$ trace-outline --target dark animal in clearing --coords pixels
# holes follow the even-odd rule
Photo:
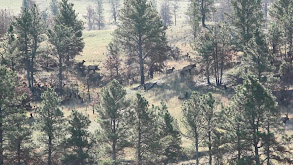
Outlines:
[[[184,77],[186,73],[189,73],[191,75],[192,68],[193,70],[196,66],[196,64],[191,64],[189,65],[184,67],[180,72],[180,76],[183,77]]]
[[[77,65],[78,67],[82,67],[86,61],[84,59],[82,62],[78,62]]]
[[[175,67],[171,67],[173,68],[167,70],[166,73],[167,74],[171,74],[175,69]]]
[[[289,119],[288,114],[286,114],[286,116],[281,118],[282,121],[285,125],[286,123]]]
[[[98,67],[98,65],[89,65],[88,67],[88,71],[92,71],[91,70],[95,72],[96,70],[100,70]]]

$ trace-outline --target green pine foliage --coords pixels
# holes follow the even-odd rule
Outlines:
[[[47,156],[47,161],[48,165],[50,165],[54,164],[53,158],[55,154],[59,154],[57,153],[61,151],[60,145],[64,135],[64,115],[62,111],[59,106],[60,106],[60,99],[57,93],[53,91],[54,90],[49,88],[49,89],[42,94],[41,99],[42,97],[42,102],[41,106],[37,109],[37,127],[40,132],[42,132],[41,139],[41,143],[45,144],[45,152]]]
[[[104,142],[110,147],[109,151],[112,157],[112,159],[116,164],[118,163],[119,155],[121,155],[125,147],[129,146],[128,137],[128,124],[126,118],[128,115],[129,103],[126,97],[126,90],[121,86],[117,80],[113,80],[106,86],[102,88],[101,97],[101,101],[99,111],[99,122],[103,130],[104,138]]]
[[[231,4],[233,11],[230,17],[232,24],[235,28],[236,39],[235,44],[236,44],[236,48],[242,51],[243,51],[244,47],[248,45],[249,40],[253,38],[253,34],[256,29],[260,29],[262,27],[264,20],[262,10],[262,5],[261,0],[249,0],[251,1],[243,0],[231,0]]]
[[[140,69],[140,82],[143,86],[145,82],[145,64],[148,64],[148,66],[153,68],[154,71],[161,71],[164,66],[164,62],[166,59],[169,48],[167,44],[167,40],[165,34],[167,28],[163,25],[158,13],[151,5],[147,0],[129,0],[124,2],[124,8],[121,9],[119,18],[121,22],[118,27],[114,34],[115,38],[115,42],[119,43],[125,51],[125,53],[129,53],[139,63]]]
[[[77,165],[81,165],[90,163],[91,162],[90,155],[90,150],[93,146],[93,141],[92,136],[88,130],[88,128],[91,122],[88,116],[86,116],[81,113],[76,111],[72,111],[71,115],[69,117],[69,122],[68,120],[69,125],[67,128],[70,136],[64,140],[66,151],[64,154],[63,162],[66,164],[69,163],[73,163]]]

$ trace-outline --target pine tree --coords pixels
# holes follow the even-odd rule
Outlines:
[[[111,80],[115,79],[122,83],[121,75],[121,71],[122,63],[121,65],[122,60],[120,56],[120,50],[117,44],[109,43],[108,48],[107,58],[105,62],[105,66],[104,67],[109,71],[108,75]]]
[[[25,8],[22,12],[20,17],[18,18],[16,18],[16,22],[14,24],[17,36],[18,36],[18,40],[20,53],[24,56],[25,62],[25,69],[27,73],[26,74],[28,82],[29,88],[32,89],[32,82],[30,73],[31,69],[30,56],[31,52],[30,51],[31,43],[29,31],[30,31],[32,19],[31,12],[30,14],[29,9]]]
[[[59,60],[59,87],[62,92],[63,86],[63,61],[67,61],[66,62],[68,66],[71,58],[72,59],[82,51],[84,47],[84,44],[82,36],[83,25],[81,21],[77,20],[77,14],[76,14],[74,9],[73,8],[73,4],[68,2],[68,0],[62,0],[60,3],[59,13],[55,18],[55,22],[53,27],[49,32],[49,40],[54,47],[57,51]]]
[[[195,39],[197,36],[197,34],[200,28],[200,20],[201,18],[199,10],[200,12],[200,6],[198,0],[192,0],[187,12],[188,17],[189,15],[189,20],[190,20],[189,22],[191,26],[193,35],[193,39]]]
[[[34,83],[33,85],[34,80],[35,60],[39,46],[39,38],[40,36],[43,32],[43,25],[41,21],[41,17],[36,5],[34,5],[29,9],[25,8],[22,12],[20,17],[16,18],[16,20],[13,24],[15,28],[16,35],[18,36],[18,42],[20,49],[20,53],[24,56],[25,62],[25,70],[27,71],[27,75],[28,83],[30,88],[33,89]]]
[[[74,162],[74,164],[79,165],[87,164],[90,157],[89,152],[89,151],[93,144],[92,145],[93,141],[89,138],[91,138],[91,134],[88,130],[88,128],[91,122],[88,116],[86,116],[81,113],[76,111],[72,111],[71,115],[69,117],[69,127],[67,128],[70,135],[68,138],[66,138],[64,142],[67,149],[67,151],[64,156],[63,162],[66,163]]]
[[[207,27],[206,22],[207,19],[213,11],[214,10],[213,6],[214,2],[214,0],[192,0],[191,3],[191,4],[188,10],[188,14],[190,18],[191,22],[191,24],[193,31],[194,39],[196,36],[198,29],[201,22],[202,27],[206,28]]]
[[[103,0],[97,0],[96,13],[95,20],[96,18],[96,23],[98,27],[98,30],[100,30],[105,26],[104,21],[104,11]]]
[[[115,25],[117,23],[117,19],[118,11],[120,7],[120,1],[118,0],[110,0],[111,10],[113,18]]]
[[[179,160],[180,160],[182,150],[181,145],[181,134],[178,127],[176,119],[173,117],[171,115],[168,110],[167,105],[163,102],[162,101],[161,105],[158,110],[161,111],[161,116],[163,120],[163,121],[160,128],[162,132],[161,135],[161,143],[163,143],[163,147],[164,151],[163,150],[163,155],[165,158],[164,163],[166,164],[171,163],[175,163]]]
[[[202,107],[204,126],[204,132],[206,132],[206,136],[204,136],[203,140],[204,142],[208,148],[209,156],[209,165],[212,165],[213,150],[214,136],[215,136],[214,134],[216,130],[216,125],[215,102],[211,93],[208,94],[203,96],[201,102],[202,100]]]
[[[127,138],[128,137],[127,132],[128,128],[126,118],[128,111],[129,104],[125,97],[126,97],[126,90],[121,86],[117,80],[112,80],[106,87],[102,88],[101,96],[101,100],[99,114],[101,127],[102,127],[105,138],[105,142],[111,146],[111,155],[114,162],[116,165],[118,162],[118,157],[122,150],[128,145]]]
[[[254,33],[254,37],[249,41],[247,46],[245,49],[245,54],[246,58],[245,61],[247,65],[247,69],[253,74],[258,77],[259,81],[263,81],[262,79],[264,72],[266,72],[270,71],[272,67],[270,62],[271,60],[268,46],[266,42],[266,38],[265,37],[259,29],[255,29],[257,30]]]
[[[18,88],[19,88],[18,80],[15,74],[7,69],[1,66],[0,69],[0,164],[3,165],[4,161],[4,158],[8,157],[9,158],[13,157],[17,159],[14,163],[16,164],[20,164],[22,160],[26,159],[25,154],[29,154],[25,150],[24,143],[30,139],[31,132],[29,131],[25,122],[24,108],[21,104],[22,98],[26,97],[25,93],[20,92]]]
[[[60,2],[59,13],[56,17],[55,21],[55,25],[61,25],[61,24],[67,27],[72,29],[72,34],[71,34],[73,39],[71,42],[71,47],[67,48],[68,54],[67,52],[66,58],[66,62],[69,62],[70,57],[72,59],[82,51],[84,47],[84,43],[82,35],[82,30],[84,29],[82,21],[78,20],[77,15],[75,12],[75,10],[73,8],[74,4],[73,3],[69,3],[68,0],[63,0]]]
[[[1,48],[3,48],[2,61],[1,63],[8,67],[13,71],[16,71],[20,64],[19,64],[15,61],[20,61],[18,45],[17,40],[17,38],[15,34],[15,30],[13,26],[11,25],[8,30],[7,35],[6,33],[5,39],[2,45],[1,44]]]
[[[199,56],[201,56],[202,62],[204,65],[204,72],[207,79],[207,83],[210,84],[210,77],[212,73],[212,67],[213,57],[215,45],[214,39],[212,33],[208,31],[203,31],[203,32],[198,38],[197,42],[196,42],[194,47],[196,50]]]
[[[199,93],[195,92],[193,92],[189,100],[185,101],[182,107],[183,117],[183,121],[187,130],[187,137],[189,137],[193,142],[195,146],[195,153],[196,165],[199,165],[199,148],[200,140],[202,139],[202,135],[203,125],[202,126],[203,120],[203,113],[201,108],[202,104],[201,97],[202,97]]]
[[[253,155],[244,155],[250,157],[251,157],[255,164],[261,164],[261,149],[265,146],[261,144],[262,138],[262,133],[269,134],[268,121],[274,122],[280,119],[280,113],[277,108],[277,104],[274,98],[270,92],[254,78],[249,75],[247,79],[244,83],[239,89],[235,97],[237,98],[236,103],[235,101],[236,108],[240,109],[241,116],[243,116],[242,121],[247,124],[241,129],[246,133],[245,143],[251,147]],[[270,129],[272,130],[274,129],[274,125],[272,124]]]
[[[179,7],[179,0],[175,0],[171,5],[172,5],[172,13],[174,16],[174,24],[176,27],[177,23],[177,19]]]
[[[285,48],[284,47],[285,54],[285,58],[288,53],[288,56],[286,57],[292,58],[293,44],[292,37],[293,39],[293,15],[292,17],[293,9],[293,2],[289,0],[277,0],[273,2],[272,8],[270,11],[270,15],[275,19],[277,24],[281,25],[282,31],[283,34],[284,32],[285,42],[284,44]]]
[[[250,39],[253,38],[253,33],[256,29],[260,29],[262,25],[263,21],[263,16],[262,9],[261,0],[249,0],[251,1],[243,0],[231,0],[231,4],[233,12],[230,16],[231,21],[233,26],[235,27],[237,40],[236,42],[237,48],[238,46],[242,52],[245,46],[247,46]]]
[[[137,160],[137,164],[156,163],[156,162],[159,158],[159,154],[156,152],[159,150],[160,146],[160,139],[159,128],[158,124],[156,120],[158,116],[157,115],[154,108],[149,108],[149,106],[148,101],[139,94],[137,94],[136,99],[135,99],[131,114],[130,122],[133,128],[133,140],[136,148]]]
[[[63,113],[59,107],[60,103],[60,99],[58,95],[50,88],[42,94],[41,99],[42,97],[42,102],[41,106],[37,109],[37,125],[39,129],[40,132],[42,132],[43,141],[42,142],[47,145],[46,149],[48,156],[47,160],[47,164],[50,165],[54,164],[53,160],[53,156],[56,151],[58,151],[58,148],[61,142],[60,142],[63,137],[64,129],[63,125],[64,123],[64,117]]]
[[[160,14],[163,21],[163,25],[166,26],[170,25],[171,23],[172,25],[172,20],[169,2],[168,0],[164,0],[161,5],[161,7]]]
[[[121,16],[120,17],[121,24],[120,24],[115,32],[115,40],[122,45],[122,48],[126,50],[126,52],[134,56],[137,60],[139,64],[140,68],[140,82],[143,86],[145,82],[145,76],[144,65],[147,61],[149,63],[149,67],[154,67],[154,71],[162,69],[164,65],[164,61],[166,60],[167,56],[168,49],[165,33],[166,28],[163,25],[158,15],[158,14],[147,0],[130,0],[125,2],[124,8],[120,12]]]

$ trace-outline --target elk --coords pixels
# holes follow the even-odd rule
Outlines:
[[[98,65],[89,65],[88,68],[88,72],[92,70],[93,71],[95,72],[96,70],[100,70],[98,67]]]
[[[167,70],[166,73],[166,74],[170,74],[174,71],[175,67],[171,67],[173,68]]]

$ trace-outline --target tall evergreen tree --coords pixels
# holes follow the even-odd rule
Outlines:
[[[170,5],[168,0],[164,0],[161,5],[161,7],[160,14],[163,21],[163,25],[166,26],[170,25],[171,23],[172,25],[172,19]]]
[[[164,150],[162,154],[163,154],[164,158],[164,162],[165,164],[172,163],[176,163],[180,158],[182,150],[181,145],[181,134],[178,127],[176,119],[173,117],[171,115],[168,110],[167,105],[163,102],[162,101],[161,105],[158,110],[161,111],[161,116],[160,116],[163,120],[163,122],[161,124],[161,128],[160,128],[162,132],[161,135],[161,143],[163,143],[163,147],[162,147]]]
[[[96,23],[98,27],[98,30],[100,30],[105,26],[104,21],[104,11],[103,0],[97,0],[96,6],[96,10],[95,14],[96,12],[95,20],[96,18]]]
[[[66,138],[64,142],[67,149],[67,151],[64,156],[63,162],[66,163],[74,162],[74,164],[79,165],[83,165],[89,163],[89,160],[88,162],[90,156],[89,151],[93,144],[92,145],[91,135],[89,131],[88,132],[88,128],[91,122],[88,116],[86,116],[81,113],[76,111],[72,111],[71,115],[69,117],[69,124],[68,131],[70,135],[68,138]]]
[[[262,9],[261,0],[249,0],[251,1],[243,0],[231,0],[231,4],[233,12],[230,16],[231,21],[233,26],[235,27],[237,40],[236,43],[238,48],[239,47],[242,52],[244,48],[244,47],[248,45],[249,40],[253,37],[253,33],[256,29],[260,29],[262,25],[263,21],[263,16]]]
[[[271,64],[272,58],[270,58],[269,50],[268,46],[266,42],[266,38],[265,37],[259,29],[256,29],[253,37],[248,43],[247,47],[245,49],[245,56],[246,56],[245,60],[247,65],[247,69],[253,74],[257,76],[260,82],[262,79],[264,72],[268,72],[272,68]]]
[[[201,108],[202,104],[201,97],[202,97],[199,93],[195,92],[193,92],[189,100],[185,101],[182,107],[183,117],[183,121],[187,130],[187,137],[189,137],[193,142],[195,146],[195,153],[196,165],[199,165],[199,148],[200,140],[202,139],[203,121],[203,113]]]
[[[25,150],[24,143],[30,139],[31,132],[27,128],[25,121],[26,118],[24,112],[24,108],[21,101],[23,97],[26,97],[23,92],[19,91],[19,87],[18,80],[15,74],[7,69],[1,66],[0,69],[0,165],[4,165],[4,159],[8,157],[9,159],[13,157],[13,160],[7,160],[10,162],[16,164],[21,164],[25,157],[25,154],[29,154]]]
[[[133,136],[136,149],[137,157],[137,162],[139,165],[149,163],[156,163],[156,160],[158,160],[159,154],[156,154],[160,146],[160,143],[159,126],[156,120],[158,116],[156,114],[153,109],[149,108],[148,101],[139,94],[137,94],[134,104],[132,113],[132,117],[129,119],[132,121],[130,121],[133,127],[134,136]]]
[[[157,70],[162,69],[164,65],[164,60],[166,60],[166,54],[169,48],[168,49],[165,33],[166,28],[163,25],[158,14],[155,10],[147,0],[129,0],[125,2],[124,7],[120,12],[120,17],[121,23],[118,28],[115,32],[115,38],[123,47],[128,53],[134,54],[134,58],[138,58],[138,62],[140,67],[140,82],[143,86],[145,82],[145,76],[144,65],[149,59],[149,67],[156,67]]]
[[[120,6],[120,1],[118,0],[110,0],[111,10],[113,19],[115,24],[116,24],[117,20],[117,17]]]
[[[242,137],[244,144],[248,146],[245,150],[251,152],[241,152],[238,159],[238,162],[247,162],[248,161],[254,164],[261,164],[261,157],[263,150],[267,159],[274,157],[270,153],[272,146],[277,139],[273,135],[273,130],[279,130],[279,125],[280,113],[278,109],[274,98],[271,93],[264,86],[259,83],[257,79],[252,77],[253,76],[248,76],[247,80],[244,83],[238,90],[233,103],[235,106],[234,108],[239,112],[238,116],[241,117],[242,124],[239,130],[242,132]],[[277,121],[277,123],[271,124]]]
[[[72,59],[82,51],[84,47],[84,43],[82,35],[82,30],[84,29],[82,21],[78,20],[77,15],[74,9],[73,8],[74,4],[73,3],[69,3],[68,0],[62,0],[60,3],[59,10],[59,14],[56,16],[55,21],[55,25],[63,25],[67,27],[72,29],[72,34],[71,34],[73,39],[70,44],[71,46],[67,48],[68,53],[66,55],[66,62],[69,62],[70,59]]]
[[[68,0],[62,0],[60,3],[59,13],[55,18],[54,26],[53,27],[49,32],[49,39],[50,43],[54,46],[57,51],[59,62],[59,87],[62,92],[63,86],[63,61],[67,61],[66,62],[68,66],[71,58],[72,59],[82,51],[84,47],[84,44],[82,36],[83,25],[81,21],[77,20],[77,14],[76,14],[74,9],[73,8],[73,4],[68,2]]]
[[[15,28],[16,33],[18,37],[18,42],[20,49],[20,53],[24,56],[25,62],[25,70],[27,71],[27,75],[28,83],[30,88],[33,89],[34,83],[33,85],[34,80],[35,60],[39,46],[39,38],[40,36],[43,32],[43,25],[41,21],[41,17],[37,7],[38,6],[34,5],[29,9],[25,8],[22,12],[20,16],[21,17],[16,18],[16,20],[13,24]]]
[[[106,87],[102,88],[100,108],[99,112],[100,122],[105,138],[105,142],[111,146],[111,154],[114,164],[118,164],[118,157],[121,152],[128,144],[127,139],[128,135],[127,134],[128,126],[126,121],[126,117],[128,113],[129,104],[125,97],[126,97],[126,90],[121,86],[117,80],[112,80]]]
[[[287,57],[292,58],[293,44],[293,15],[292,17],[293,11],[293,2],[289,0],[277,0],[273,2],[272,8],[270,11],[270,15],[277,21],[276,23],[280,25],[281,25],[282,31],[284,33],[285,41],[285,45],[284,43],[285,49],[284,47],[285,57]]]
[[[63,125],[64,123],[64,115],[60,108],[59,107],[60,103],[60,99],[57,94],[50,88],[42,94],[41,99],[42,97],[42,102],[41,106],[37,109],[37,121],[39,130],[42,132],[43,136],[43,140],[42,142],[46,144],[46,151],[48,155],[47,162],[48,165],[50,165],[54,164],[53,160],[53,156],[58,150],[59,145],[60,145],[64,129]]]

